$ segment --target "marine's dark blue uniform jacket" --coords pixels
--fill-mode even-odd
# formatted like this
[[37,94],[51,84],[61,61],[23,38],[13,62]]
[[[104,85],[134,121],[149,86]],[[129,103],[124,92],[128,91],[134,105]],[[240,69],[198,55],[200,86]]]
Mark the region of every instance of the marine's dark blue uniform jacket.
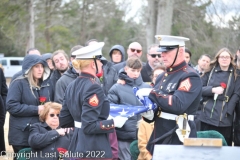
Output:
[[[150,99],[158,105],[158,109],[155,113],[153,121],[155,121],[154,131],[149,141],[150,142],[155,139],[163,135],[168,132],[176,126],[176,121],[159,118],[157,114],[160,110],[164,112],[179,115],[186,113],[189,114],[194,114],[197,110],[200,100],[202,87],[202,83],[200,77],[193,68],[191,68],[185,61],[174,67],[168,69],[157,78],[155,87],[152,91],[149,96]],[[179,140],[175,132],[173,132],[171,140],[167,143],[174,144],[183,144]],[[196,136],[196,130],[194,130],[194,122],[189,122],[191,129],[191,133],[189,137]],[[164,140],[161,140],[155,143],[158,144],[162,144]],[[145,120],[149,122],[153,122],[151,121]]]
[[[101,87],[95,80],[94,76],[87,73],[82,72],[80,76],[74,82],[70,83],[66,90],[63,102],[63,107],[60,114],[60,125],[63,127],[73,127],[74,121],[83,123],[82,124],[81,128],[75,127],[72,139],[68,150],[74,153],[78,153],[80,158],[83,153],[83,157],[88,158],[112,158],[112,154],[110,144],[107,133],[113,132],[114,128],[114,124],[113,120],[107,120],[108,116],[109,116],[110,106],[106,96],[105,96]],[[95,155],[99,157],[90,157]],[[100,151],[98,153],[95,151]]]

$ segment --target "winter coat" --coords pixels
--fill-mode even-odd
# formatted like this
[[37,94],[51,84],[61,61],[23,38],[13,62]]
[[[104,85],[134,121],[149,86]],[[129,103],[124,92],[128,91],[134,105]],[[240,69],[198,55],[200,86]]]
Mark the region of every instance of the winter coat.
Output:
[[113,64],[110,62],[107,63],[107,64],[103,66],[103,82],[100,82],[104,85],[102,85],[105,95],[107,95],[110,88],[116,83],[118,79],[118,75],[117,71],[113,68]]
[[[125,80],[126,84],[124,85],[118,84],[114,84],[108,93],[108,98],[111,103],[120,104],[133,105],[140,106],[142,105],[138,100],[133,92],[133,87],[144,88],[151,88],[151,86],[143,82],[141,76],[140,76],[136,79],[132,79],[127,76],[126,73],[127,72],[122,72],[119,74],[119,78]],[[128,119],[122,128],[116,128],[117,135],[118,139],[123,140],[132,141],[136,139],[137,139],[136,135],[137,126],[137,122],[141,117],[139,114]]]
[[61,78],[62,75],[61,74],[58,70],[54,69],[56,70],[52,71],[50,78],[50,82],[52,86],[53,90],[54,93],[55,91],[55,89],[57,81]]
[[43,80],[40,85],[40,88],[37,88],[30,86],[27,77],[20,76],[11,83],[7,97],[7,103],[6,101],[7,110],[10,114],[9,127],[9,134],[8,136],[10,145],[23,146],[28,146],[29,127],[33,124],[39,122],[38,109],[39,104],[40,105],[39,96],[46,97],[46,102],[53,101],[53,95],[51,87],[49,83],[48,78],[50,71],[46,63],[37,55],[28,55],[23,59],[22,71],[24,75],[36,64],[40,63],[44,65],[44,73]]
[[122,56],[122,58],[120,62],[126,61],[125,60],[125,50],[123,46],[119,45],[115,45],[110,49],[109,54],[110,59],[111,57],[111,61],[113,64],[117,64],[113,62],[112,59],[112,54],[113,50],[119,50]]
[[152,74],[152,69],[148,62],[147,61],[146,65],[144,65],[141,71],[141,75],[143,80],[143,82],[152,82],[151,76]]
[[72,66],[71,68],[70,68],[65,72],[64,73],[58,81],[57,81],[54,94],[54,101],[58,103],[62,104],[64,95],[66,90],[67,86],[76,79],[79,75],[74,69]]
[[67,150],[68,150],[68,146],[69,146],[72,133],[71,129],[70,132],[71,133],[67,133],[63,136],[60,136],[58,132],[56,130],[52,130],[45,122],[34,123],[30,128],[30,132],[28,141],[30,146],[32,149],[32,153],[31,160],[39,160],[43,159],[48,160],[59,160],[59,153],[57,149],[59,148],[63,148]]
[[[223,127],[227,127],[232,126],[233,118],[233,114],[236,104],[239,100],[240,92],[240,79],[238,76],[236,80],[235,79],[234,71],[232,66],[229,67],[228,71],[222,71],[220,67],[221,66],[217,66],[214,68],[209,72],[205,73],[203,77],[201,78],[202,80],[203,86],[202,90],[203,102],[203,106],[202,111],[200,117],[201,122],[202,122],[215,126]],[[213,107],[214,105],[214,95],[212,92],[212,88],[220,86],[220,83],[224,83],[228,86],[227,87],[222,94],[217,96],[215,107]],[[211,118],[211,114],[212,112],[212,116]],[[213,108],[213,113],[212,111]]]

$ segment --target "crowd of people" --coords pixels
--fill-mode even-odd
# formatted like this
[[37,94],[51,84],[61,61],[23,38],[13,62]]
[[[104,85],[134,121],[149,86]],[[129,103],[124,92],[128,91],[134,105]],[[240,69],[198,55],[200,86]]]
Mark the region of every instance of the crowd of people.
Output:
[[[234,146],[240,146],[240,111],[239,107],[240,93],[240,48],[234,56],[227,47],[220,49],[213,58],[207,54],[201,55],[196,66],[191,63],[192,52],[184,46],[188,38],[175,36],[155,35],[160,44],[151,44],[145,54],[139,42],[131,42],[125,52],[125,48],[118,44],[111,47],[109,51],[109,61],[101,54],[105,43],[92,39],[86,42],[85,46],[77,45],[70,49],[70,56],[63,50],[58,50],[52,53],[46,53],[41,55],[40,51],[34,48],[28,50],[22,64],[22,70],[14,75],[8,88],[4,74],[4,68],[0,68],[0,146],[1,156],[6,154],[4,138],[4,126],[6,111],[10,113],[8,138],[15,154],[26,148],[31,148],[31,159],[77,159],[82,158],[97,159],[130,160],[134,159],[130,151],[130,144],[137,139],[139,154],[137,160],[151,160],[154,150],[154,144],[183,144],[183,139],[189,137],[197,137],[197,131],[215,130],[222,134],[229,146],[234,142]],[[109,116],[110,108],[110,103],[125,105],[138,106],[147,105],[138,99],[133,91],[133,86],[139,89],[152,88],[149,93],[142,93],[143,97],[151,102],[155,109],[130,117],[119,116],[115,117]],[[147,56],[147,63],[141,61],[142,54]]]

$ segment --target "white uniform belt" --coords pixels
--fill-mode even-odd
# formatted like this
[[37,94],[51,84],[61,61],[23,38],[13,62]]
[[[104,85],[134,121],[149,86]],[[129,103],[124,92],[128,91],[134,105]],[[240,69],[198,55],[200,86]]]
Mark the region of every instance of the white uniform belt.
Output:
[[74,121],[74,126],[77,128],[81,128],[82,124],[82,122]]
[[[160,116],[159,117],[170,120],[176,120],[179,115],[172,114],[164,112],[161,112]],[[189,120],[193,121],[194,119],[194,115],[188,115],[188,120]]]

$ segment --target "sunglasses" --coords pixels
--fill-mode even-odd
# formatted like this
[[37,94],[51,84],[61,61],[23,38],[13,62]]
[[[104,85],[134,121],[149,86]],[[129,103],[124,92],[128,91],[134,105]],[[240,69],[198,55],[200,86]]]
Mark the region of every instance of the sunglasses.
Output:
[[161,54],[149,54],[152,58],[156,58],[156,56],[159,58],[161,58]]
[[136,50],[137,53],[141,53],[142,50],[141,50],[130,48],[131,52],[135,52]]
[[59,117],[59,114],[50,114],[50,117],[54,117],[55,116]]

